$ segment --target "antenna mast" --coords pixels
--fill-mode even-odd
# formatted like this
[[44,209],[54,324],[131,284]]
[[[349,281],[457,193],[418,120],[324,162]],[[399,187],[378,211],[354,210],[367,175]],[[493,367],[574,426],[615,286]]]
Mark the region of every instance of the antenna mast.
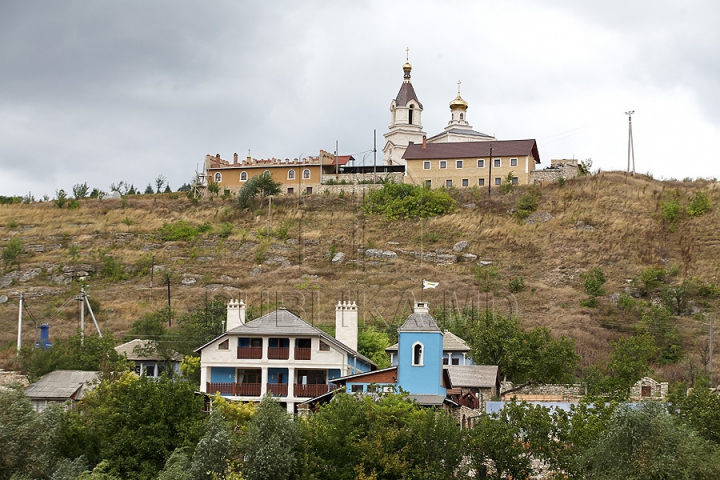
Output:
[[630,167],[631,157],[632,155],[632,176],[635,176],[635,168],[634,147],[632,131],[632,116],[636,111],[628,111],[624,114],[628,115],[629,123],[628,149],[628,160],[627,171],[630,172]]

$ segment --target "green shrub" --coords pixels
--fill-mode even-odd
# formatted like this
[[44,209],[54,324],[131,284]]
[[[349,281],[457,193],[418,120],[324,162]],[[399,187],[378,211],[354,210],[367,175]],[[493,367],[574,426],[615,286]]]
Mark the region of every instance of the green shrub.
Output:
[[584,287],[587,294],[592,297],[601,296],[605,294],[605,290],[601,287],[607,282],[604,274],[600,268],[594,267],[586,274],[582,275],[584,282]]
[[217,235],[221,238],[225,239],[232,235],[234,227],[233,226],[230,222],[225,222],[220,226],[220,230]]
[[511,193],[515,186],[513,183],[513,173],[512,171],[507,174],[507,175],[505,179],[501,182],[500,189],[501,193],[506,194]]
[[78,209],[80,206],[80,202],[76,199],[72,199],[66,204],[68,205],[68,209],[73,210]]
[[689,203],[686,209],[687,214],[691,216],[701,216],[711,208],[711,202],[707,195],[700,191],[698,191],[693,198]]
[[564,177],[560,177],[558,180],[558,183],[559,187],[564,187],[566,184],[566,179]]
[[456,201],[444,190],[435,190],[415,185],[405,184],[385,183],[381,189],[373,190],[366,198],[363,208],[366,214],[381,214],[388,220],[415,218],[424,218],[437,216],[449,213],[456,209]]
[[22,253],[22,240],[17,237],[12,237],[2,251],[1,257],[6,268],[14,264],[19,264],[19,257]]
[[528,192],[517,199],[515,206],[516,213],[521,220],[526,218],[537,209],[538,205],[538,199],[537,195],[533,192]]
[[10,220],[7,224],[7,228],[10,229],[14,229],[18,228],[19,225],[17,221],[15,220]]
[[113,257],[107,254],[107,250],[100,253],[100,275],[105,278],[115,281],[119,281],[127,279],[128,276],[122,263]]
[[210,223],[206,222],[197,227],[194,227],[189,223],[183,220],[179,220],[173,223],[163,223],[163,225],[159,231],[160,238],[165,241],[191,240],[204,233],[213,231]]
[[508,290],[512,293],[517,293],[523,291],[525,286],[523,277],[519,277],[510,281],[508,285]]
[[677,227],[677,223],[681,217],[683,211],[682,207],[678,198],[674,198],[666,202],[662,202],[662,214],[664,222],[666,223],[670,232],[674,232]]
[[664,277],[669,273],[661,267],[648,267],[641,272],[641,280],[645,286],[645,290],[644,295],[648,291],[658,287],[664,282]]
[[59,208],[63,208],[65,204],[66,204],[68,200],[67,195],[63,188],[61,189],[56,191],[56,200],[54,201],[55,205]]
[[625,311],[630,311],[634,309],[636,305],[636,300],[631,296],[626,293],[622,293],[619,297],[617,304],[618,308]]
[[593,297],[589,297],[586,299],[580,300],[580,305],[587,308],[597,308],[598,304],[597,298]]

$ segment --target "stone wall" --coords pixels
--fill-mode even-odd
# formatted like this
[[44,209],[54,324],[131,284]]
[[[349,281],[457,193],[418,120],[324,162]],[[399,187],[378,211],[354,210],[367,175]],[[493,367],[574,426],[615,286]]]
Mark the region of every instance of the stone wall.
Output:
[[578,166],[578,161],[574,159],[558,159],[554,160],[551,160],[551,166],[541,170],[535,170],[530,173],[530,184],[541,183],[551,183],[558,182],[560,178],[564,178],[566,180],[576,177],[579,173]]
[[348,174],[323,174],[320,181],[324,184],[330,181],[339,182],[345,181],[348,184],[355,184],[359,182],[367,182],[375,180],[376,182],[383,181],[390,181],[396,183],[403,183],[404,177],[403,172],[379,173],[374,174],[371,172],[366,173]]
[[[635,399],[648,398],[663,399],[667,396],[668,390],[668,382],[658,382],[650,377],[644,377],[632,386],[630,392],[630,398]],[[645,395],[643,395],[643,387],[646,387]]]
[[577,400],[586,393],[584,384],[546,384],[528,385],[507,394],[505,392],[513,388],[512,382],[503,382],[501,385],[501,400],[510,400],[514,395],[518,400],[537,401],[570,401]]

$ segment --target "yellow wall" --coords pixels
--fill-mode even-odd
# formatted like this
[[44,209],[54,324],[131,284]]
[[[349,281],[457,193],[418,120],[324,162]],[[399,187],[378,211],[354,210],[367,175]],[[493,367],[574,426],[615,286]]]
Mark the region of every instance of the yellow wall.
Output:
[[[511,171],[516,178],[519,185],[529,184],[530,174],[535,168],[535,159],[531,156],[511,157],[493,157],[493,161],[500,160],[501,166],[489,168],[489,158],[412,160],[408,160],[406,182],[418,185],[424,185],[430,179],[432,188],[439,188],[447,185],[446,181],[451,180],[451,186],[460,188],[476,186],[481,187],[487,187],[489,180],[492,186],[496,186],[496,179],[504,180]],[[456,164],[457,160],[462,160],[462,168],[458,168]],[[484,167],[478,167],[478,160],[484,160]],[[511,159],[517,159],[517,165],[511,166]],[[440,168],[441,161],[445,162],[447,168]],[[430,169],[424,169],[425,162],[429,162]],[[480,179],[484,179],[484,184],[480,186]],[[462,184],[465,179],[468,185]],[[491,173],[492,178],[488,179]]]
[[[246,182],[254,176],[262,174],[266,170],[270,172],[273,180],[282,183],[282,192],[287,194],[288,188],[292,188],[294,193],[300,191],[305,192],[308,187],[315,187],[320,185],[321,179],[321,166],[318,164],[285,164],[281,165],[271,164],[265,165],[241,165],[228,167],[208,169],[209,178],[208,181],[218,183],[221,189],[229,189],[235,191],[242,187]],[[309,178],[302,178],[302,172],[307,169],[310,173]],[[289,178],[289,174],[290,170],[294,170],[294,179]],[[241,176],[244,171],[247,175],[247,180],[241,180]],[[216,173],[220,173],[220,177],[219,181],[216,180]]]

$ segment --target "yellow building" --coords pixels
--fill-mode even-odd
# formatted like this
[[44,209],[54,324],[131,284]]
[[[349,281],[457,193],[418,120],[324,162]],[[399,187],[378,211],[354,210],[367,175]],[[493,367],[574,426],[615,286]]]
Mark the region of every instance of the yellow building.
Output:
[[536,141],[533,139],[523,140],[468,142],[428,143],[424,139],[422,143],[408,145],[403,157],[407,164],[405,182],[417,185],[425,185],[432,188],[447,187],[476,187],[499,186],[511,173],[513,184],[529,184],[531,173],[540,162]]
[[[256,159],[248,157],[240,162],[236,153],[232,163],[220,158],[219,154],[215,156],[206,155],[205,162],[205,172],[208,183],[217,183],[221,192],[225,190],[236,192],[249,180],[254,176],[262,174],[266,171],[270,173],[273,180],[282,184],[281,191],[288,194],[303,193],[309,194],[316,193],[322,182],[323,169],[333,168],[335,156],[322,150],[318,156],[296,159]],[[338,164],[343,159],[351,157],[338,157]]]

